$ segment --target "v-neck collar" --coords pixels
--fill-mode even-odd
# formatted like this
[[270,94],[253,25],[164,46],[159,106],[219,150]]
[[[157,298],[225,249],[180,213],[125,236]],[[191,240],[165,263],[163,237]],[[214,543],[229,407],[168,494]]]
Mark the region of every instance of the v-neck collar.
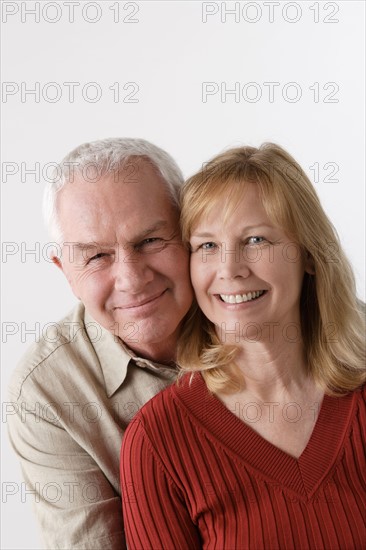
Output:
[[173,392],[181,404],[185,406],[197,419],[209,438],[214,438],[221,446],[225,446],[227,451],[235,455],[236,460],[244,462],[245,466],[259,473],[273,483],[277,483],[287,488],[303,498],[311,498],[321,483],[340,457],[342,444],[349,430],[355,401],[352,393],[341,397],[332,397],[325,395],[311,436],[305,449],[299,458],[294,458],[265,439],[237,417],[218,399],[208,392],[205,382],[200,374],[196,374],[189,385],[189,374],[179,386],[175,386]]

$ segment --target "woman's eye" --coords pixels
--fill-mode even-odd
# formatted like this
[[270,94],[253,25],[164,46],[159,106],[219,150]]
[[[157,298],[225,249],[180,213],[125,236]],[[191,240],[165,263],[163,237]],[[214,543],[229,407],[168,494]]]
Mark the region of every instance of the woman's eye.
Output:
[[214,250],[216,248],[216,244],[213,242],[205,242],[207,243],[203,243],[198,247],[201,249],[208,251]]
[[247,241],[249,245],[250,244],[254,245],[256,244],[260,244],[264,242],[265,240],[265,238],[260,236],[251,236],[253,237],[249,237]]

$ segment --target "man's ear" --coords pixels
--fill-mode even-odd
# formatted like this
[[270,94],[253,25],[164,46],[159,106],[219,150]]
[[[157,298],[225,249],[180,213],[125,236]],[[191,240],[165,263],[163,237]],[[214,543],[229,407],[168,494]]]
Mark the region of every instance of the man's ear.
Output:
[[55,256],[51,256],[51,259],[54,265],[56,265],[63,273],[67,279],[70,285],[71,289],[73,293],[77,299],[80,299],[76,292],[75,291],[73,283],[71,278],[67,271],[68,270],[65,270],[59,257]]
[[63,271],[63,267],[60,259],[56,256],[52,256],[51,259],[54,264],[60,269],[62,270],[60,271]]
[[64,269],[61,259],[57,256],[54,255],[50,257],[54,265],[56,265],[63,273],[67,279],[70,285],[72,286],[71,280],[67,272],[68,271]]

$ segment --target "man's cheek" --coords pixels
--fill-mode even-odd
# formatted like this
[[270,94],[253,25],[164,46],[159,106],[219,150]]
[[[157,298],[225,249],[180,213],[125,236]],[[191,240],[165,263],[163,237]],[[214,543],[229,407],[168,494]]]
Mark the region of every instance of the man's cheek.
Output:
[[82,300],[81,292],[82,286],[79,281],[76,273],[72,270],[68,269],[64,269],[64,273],[68,281],[70,286],[73,293],[77,299]]
[[78,274],[78,275],[74,280],[73,284],[71,285],[74,293],[89,309],[98,309],[104,306],[103,304],[108,298],[105,286],[102,284],[102,280],[94,274],[88,273]]

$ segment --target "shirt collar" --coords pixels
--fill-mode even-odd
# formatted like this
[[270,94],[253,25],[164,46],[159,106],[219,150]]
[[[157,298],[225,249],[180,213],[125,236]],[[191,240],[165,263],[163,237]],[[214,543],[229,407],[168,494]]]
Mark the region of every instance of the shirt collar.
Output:
[[105,382],[107,396],[111,397],[117,390],[125,380],[127,373],[128,366],[131,361],[139,367],[161,372],[166,371],[172,372],[172,367],[153,362],[147,359],[137,356],[124,344],[120,338],[104,328],[91,317],[89,313],[85,311],[84,318],[86,331],[97,356],[102,370]]

